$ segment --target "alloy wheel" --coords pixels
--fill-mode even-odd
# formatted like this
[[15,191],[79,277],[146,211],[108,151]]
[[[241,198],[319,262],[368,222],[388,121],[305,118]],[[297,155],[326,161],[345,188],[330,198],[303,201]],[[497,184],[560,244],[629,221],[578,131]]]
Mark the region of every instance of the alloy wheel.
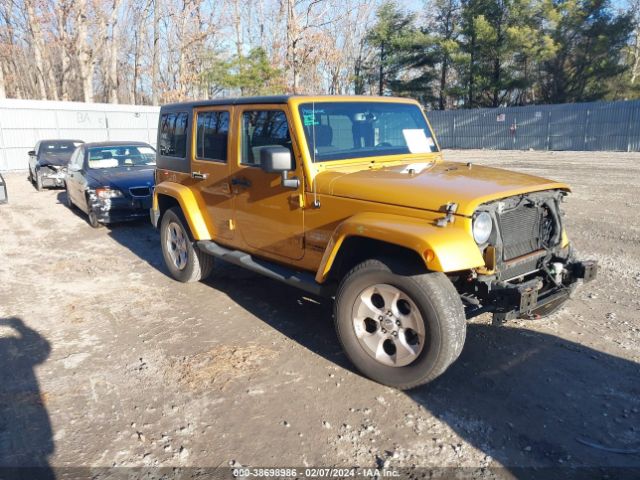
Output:
[[419,356],[423,349],[425,341],[425,324],[420,311],[414,301],[404,292],[395,286],[387,284],[376,284],[363,290],[356,299],[352,312],[353,325],[358,341],[365,352],[378,362],[391,367],[402,367],[410,364]]

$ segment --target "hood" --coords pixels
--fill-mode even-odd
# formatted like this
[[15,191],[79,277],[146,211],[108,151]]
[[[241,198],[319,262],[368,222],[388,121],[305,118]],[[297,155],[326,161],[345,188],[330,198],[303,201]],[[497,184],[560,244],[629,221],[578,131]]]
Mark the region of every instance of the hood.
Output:
[[543,178],[496,168],[452,162],[437,162],[431,163],[380,165],[354,165],[332,168],[319,172],[316,177],[318,192],[324,194],[441,212],[447,203],[453,202],[458,204],[457,214],[471,216],[480,204],[515,195],[537,191],[552,189],[570,190],[567,185]]
[[41,153],[38,157],[38,163],[43,166],[49,165],[58,166],[67,166],[72,155],[73,151],[60,153],[54,152],[45,152]]
[[91,178],[95,187],[104,186],[112,188],[117,188],[127,195],[129,195],[129,188],[134,187],[147,186],[154,187],[154,167],[149,168],[143,167],[115,167],[117,168],[97,169],[89,170],[87,176]]

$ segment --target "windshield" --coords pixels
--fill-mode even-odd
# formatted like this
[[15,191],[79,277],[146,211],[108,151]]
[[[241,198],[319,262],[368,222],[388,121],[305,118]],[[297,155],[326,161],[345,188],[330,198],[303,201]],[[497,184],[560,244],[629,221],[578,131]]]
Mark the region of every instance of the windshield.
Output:
[[76,147],[83,143],[79,141],[57,141],[55,142],[43,142],[40,146],[39,153],[46,153],[44,152],[53,153],[72,153]]
[[155,150],[150,146],[129,146],[124,145],[120,146],[93,147],[88,149],[89,157],[88,166],[92,169],[98,169],[124,167],[151,166],[155,165],[156,155]]
[[299,110],[312,160],[317,162],[389,155],[437,152],[437,147],[421,110],[417,105],[398,103],[368,102],[318,102],[301,104]]

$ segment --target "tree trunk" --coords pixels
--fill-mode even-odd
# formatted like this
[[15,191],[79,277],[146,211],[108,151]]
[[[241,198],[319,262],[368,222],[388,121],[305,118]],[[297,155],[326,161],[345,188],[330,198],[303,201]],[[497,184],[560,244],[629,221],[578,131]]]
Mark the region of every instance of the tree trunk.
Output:
[[32,0],[26,0],[25,4],[27,16],[28,27],[31,34],[34,59],[36,68],[37,86],[40,98],[44,100],[47,99],[47,94],[45,82],[45,67],[43,57],[43,48],[42,35],[38,17],[35,10],[35,6]]
[[118,58],[119,38],[118,15],[120,8],[121,0],[113,0],[112,9],[110,13],[109,24],[111,31],[111,40],[109,45],[108,72],[108,93],[107,97],[109,103],[118,104]]
[[446,93],[445,95],[447,73],[448,69],[448,63],[446,55],[444,55],[442,62],[440,83],[439,102],[439,109],[444,110],[446,106]]
[[384,64],[385,56],[384,43],[382,43],[380,47],[380,55],[379,78],[379,83],[378,94],[383,97],[384,89]]
[[637,79],[639,73],[640,67],[640,27],[636,28],[635,42],[633,52],[634,61],[632,66],[630,84],[634,85]]
[[3,70],[3,66],[0,62],[0,99],[5,99],[6,97],[6,92],[4,75]]
[[469,71],[468,96],[468,108],[473,108],[475,99],[474,96],[475,96],[474,87],[475,61],[476,41],[475,32],[472,32],[471,37],[471,41]]
[[153,39],[152,66],[152,105],[159,105],[159,92],[160,88],[159,83],[159,70],[158,66],[159,58],[159,54],[160,18],[161,0],[154,0]]
[[87,24],[88,20],[87,0],[77,0],[77,10],[76,25],[78,25],[77,32],[77,44],[79,75],[82,85],[83,98],[85,102],[94,102],[93,87],[94,64],[93,62],[93,52],[89,43],[88,34],[88,28]]

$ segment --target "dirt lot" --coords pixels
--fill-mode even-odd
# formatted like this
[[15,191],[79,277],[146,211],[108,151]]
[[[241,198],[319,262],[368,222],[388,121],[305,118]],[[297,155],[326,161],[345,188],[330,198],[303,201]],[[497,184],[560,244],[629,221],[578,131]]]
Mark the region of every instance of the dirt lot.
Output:
[[565,310],[545,320],[512,322],[503,327],[492,327],[486,315],[471,321],[463,355],[444,376],[430,385],[405,393],[377,385],[353,372],[339,347],[332,327],[330,303],[306,300],[299,291],[230,266],[221,266],[207,283],[182,285],[169,278],[162,263],[157,232],[145,223],[92,230],[83,217],[64,206],[64,190],[35,191],[22,172],[7,175],[10,203],[0,209],[0,465],[48,464],[55,466],[343,466],[496,467],[615,466],[640,468],[640,154],[504,152],[447,152],[448,159],[495,165],[567,181],[575,188],[565,207],[569,234],[583,257],[600,260],[600,278],[580,289]]

